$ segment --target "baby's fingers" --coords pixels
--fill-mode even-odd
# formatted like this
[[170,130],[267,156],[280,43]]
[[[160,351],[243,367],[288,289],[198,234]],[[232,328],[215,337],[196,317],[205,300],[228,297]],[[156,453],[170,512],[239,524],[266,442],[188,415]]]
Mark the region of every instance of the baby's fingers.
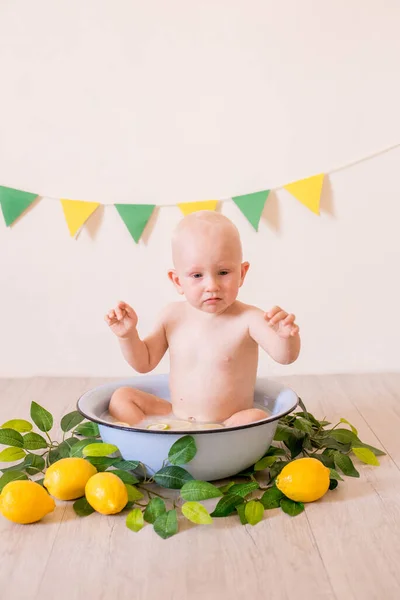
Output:
[[293,337],[299,333],[299,328],[298,326],[294,326],[291,331],[290,334],[291,337]]
[[293,314],[289,314],[283,321],[283,325],[287,325],[294,324],[295,319],[295,315]]
[[269,320],[269,324],[271,325],[275,325],[276,324],[280,321],[282,321],[287,317],[287,313],[285,311],[281,310],[281,311],[277,313]]

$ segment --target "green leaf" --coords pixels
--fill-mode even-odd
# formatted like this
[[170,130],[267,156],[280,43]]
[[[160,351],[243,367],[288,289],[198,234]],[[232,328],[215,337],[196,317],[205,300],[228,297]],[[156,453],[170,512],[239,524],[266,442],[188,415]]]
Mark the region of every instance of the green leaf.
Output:
[[[341,452],[341,453],[345,453],[349,451],[351,447],[351,443],[350,442],[346,443],[342,443],[333,438],[333,437],[328,436],[321,439],[321,444],[327,448],[337,450]],[[326,432],[329,433],[331,432]],[[348,432],[351,433],[353,432]]]
[[1,428],[8,428],[13,429],[18,432],[23,433],[28,432],[32,430],[32,424],[28,421],[21,419],[12,419],[1,425]]
[[48,460],[50,465],[53,464],[62,458],[59,453],[58,448],[53,448],[55,449],[50,450],[48,456]]
[[45,461],[43,457],[35,454],[30,454],[26,456],[23,464],[25,469],[30,475],[34,475],[45,470]]
[[0,444],[16,447],[23,448],[23,438],[21,434],[15,430],[10,428],[0,429]]
[[181,489],[181,496],[184,500],[191,501],[196,501],[205,500],[210,498],[214,498],[222,496],[221,489],[217,487],[210,483],[203,481],[194,480],[186,482]]
[[113,458],[93,456],[86,457],[86,458],[99,472],[103,472],[107,469],[111,467],[116,465],[117,459]]
[[19,480],[27,480],[28,478],[26,474],[21,471],[10,471],[8,472],[3,474],[0,478],[0,491],[1,493],[3,489],[9,482]]
[[61,428],[63,432],[66,432],[72,429],[84,420],[84,417],[77,411],[73,411],[63,416],[61,420]]
[[116,445],[105,443],[100,442],[94,443],[88,445],[84,447],[82,451],[84,457],[88,456],[105,457],[118,451],[118,449]]
[[144,518],[146,522],[153,524],[160,515],[166,512],[166,507],[164,501],[160,498],[154,498],[149,501],[144,513]]
[[170,449],[168,456],[168,460],[174,465],[180,465],[189,463],[193,459],[197,452],[195,441],[193,436],[187,435],[179,439],[174,443]]
[[120,478],[124,483],[132,485],[139,482],[139,480],[133,475],[130,472],[118,469],[113,469],[108,472],[112,473]]
[[243,503],[243,498],[238,495],[229,494],[220,499],[214,510],[212,514],[211,512],[211,517],[225,517],[231,514],[235,509],[238,505]]
[[32,432],[23,436],[23,440],[24,448],[30,450],[35,450],[49,447],[47,441],[39,434]]
[[248,524],[247,523],[247,521],[245,513],[246,504],[244,503],[237,506],[236,505],[236,510],[239,516],[241,524],[244,525]]
[[69,456],[72,457],[82,457],[83,455],[83,449],[87,446],[93,443],[97,443],[95,438],[87,438],[89,439],[80,440],[73,445],[70,449]]
[[249,524],[253,526],[262,520],[264,512],[264,508],[263,504],[259,501],[255,500],[251,500],[246,504],[245,509],[245,516]]
[[320,422],[314,417],[312,413],[305,411],[299,411],[294,414],[295,417],[302,417],[307,420],[317,428],[321,428],[321,422]]
[[65,458],[70,457],[71,448],[80,441],[78,438],[70,437],[60,443],[57,449],[59,453],[60,458]]
[[274,438],[275,441],[287,441],[293,434],[293,430],[292,428],[287,426],[280,423],[279,423],[276,430]]
[[158,485],[166,488],[173,489],[181,489],[186,482],[194,480],[194,478],[184,469],[178,466],[168,466],[161,469],[154,475],[154,479]]
[[125,460],[118,459],[114,464],[115,468],[128,471],[133,471],[137,469],[139,465],[139,461]]
[[268,488],[260,499],[262,504],[265,509],[272,509],[279,508],[281,499],[284,498],[284,494],[276,487],[274,486],[269,488]]
[[273,446],[270,446],[265,455],[266,456],[282,456],[286,455],[286,451],[282,448]]
[[375,456],[384,456],[387,454],[381,450],[376,448],[372,446],[361,442],[358,442],[354,444],[356,447],[360,447],[369,449]]
[[178,532],[178,526],[177,513],[175,509],[173,509],[158,516],[153,525],[155,531],[161,538],[166,539],[172,536]]
[[128,502],[136,502],[144,497],[143,493],[139,490],[133,485],[127,484],[125,484],[128,494]]
[[282,498],[281,502],[280,500],[280,505],[283,511],[287,514],[291,516],[295,516],[299,514],[304,511],[304,504],[301,502],[296,502],[287,498]]
[[338,485],[338,480],[336,479],[330,479],[329,490],[331,490],[336,489],[336,488]]
[[100,433],[99,432],[99,428],[97,424],[97,423],[90,422],[86,422],[77,426],[75,430],[75,433],[86,437],[99,437]]
[[306,419],[302,417],[297,417],[294,423],[294,427],[298,429],[311,435],[314,433],[314,430],[311,423]]
[[330,479],[343,481],[343,479],[340,475],[335,469],[331,468],[330,469]]
[[231,481],[225,485],[218,487],[218,490],[223,494],[224,494],[229,491],[229,489],[235,485],[235,482],[233,481]]
[[353,432],[346,429],[334,429],[328,431],[329,436],[333,438],[339,442],[343,444],[358,442],[359,438]]
[[278,460],[271,466],[270,471],[270,477],[271,481],[277,477],[282,470],[290,461],[282,461]]
[[329,455],[323,453],[321,454],[317,453],[319,454],[313,454],[313,458],[315,458],[321,462],[327,467],[330,468],[334,468],[335,464],[334,463],[333,457]]
[[358,436],[358,432],[356,428],[346,419],[345,418],[341,418],[340,421],[340,423],[344,423],[348,425],[350,427],[352,432],[357,436]]
[[258,489],[259,489],[259,484],[256,482],[246,482],[248,483],[237,484],[233,485],[228,492],[228,494],[238,495],[244,498],[249,494],[253,492]]
[[190,521],[197,524],[212,524],[212,519],[205,507],[198,502],[194,501],[190,501],[184,503],[181,508],[183,515]]
[[19,460],[25,457],[25,452],[22,448],[16,447],[9,447],[0,452],[0,462],[14,462]]
[[135,532],[139,531],[143,528],[144,524],[144,520],[142,511],[138,508],[134,508],[126,517],[126,526],[131,530]]
[[260,471],[264,470],[268,468],[277,461],[277,456],[266,456],[261,459],[255,464],[254,469],[256,471]]
[[32,419],[38,428],[40,430],[44,432],[50,431],[53,425],[53,417],[50,412],[49,412],[40,405],[33,401],[32,401],[30,410],[30,414]]
[[80,517],[82,517],[87,516],[91,514],[96,511],[92,508],[92,507],[88,502],[85,496],[73,502],[73,508],[76,514]]
[[379,466],[379,464],[380,464],[378,460],[371,450],[361,447],[356,447],[352,446],[352,452],[356,455],[358,459],[367,464],[375,466]]
[[337,451],[335,451],[333,457],[334,455],[334,460],[335,464],[345,475],[355,477],[359,477],[359,472],[355,468],[352,461],[348,455],[344,455]]

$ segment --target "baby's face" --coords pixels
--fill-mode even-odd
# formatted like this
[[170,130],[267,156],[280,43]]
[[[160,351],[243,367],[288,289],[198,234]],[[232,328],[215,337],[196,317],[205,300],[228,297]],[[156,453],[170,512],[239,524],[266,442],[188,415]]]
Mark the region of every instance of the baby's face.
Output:
[[192,232],[179,242],[179,251],[175,253],[175,274],[170,276],[180,293],[185,295],[188,302],[194,307],[204,312],[215,314],[219,314],[225,311],[236,299],[249,265],[241,262],[241,247],[234,235],[215,231]]

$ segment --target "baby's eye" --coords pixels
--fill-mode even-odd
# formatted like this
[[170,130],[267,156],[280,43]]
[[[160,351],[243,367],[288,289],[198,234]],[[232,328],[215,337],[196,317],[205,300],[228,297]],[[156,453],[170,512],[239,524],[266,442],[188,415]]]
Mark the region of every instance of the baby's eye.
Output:
[[222,270],[218,273],[222,276],[229,274],[229,271],[226,270]]
[[192,273],[192,278],[193,278],[197,279],[202,277],[202,274],[200,273],[194,273],[193,275]]

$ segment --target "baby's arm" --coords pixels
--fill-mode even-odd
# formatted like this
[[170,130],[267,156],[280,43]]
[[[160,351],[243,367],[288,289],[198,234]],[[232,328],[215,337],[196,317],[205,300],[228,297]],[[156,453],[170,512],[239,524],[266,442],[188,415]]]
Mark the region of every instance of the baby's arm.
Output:
[[290,364],[296,360],[300,351],[300,343],[299,328],[294,322],[294,315],[289,314],[277,307],[266,313],[257,308],[253,307],[249,312],[249,332],[251,337],[277,362],[281,364]]
[[164,309],[160,315],[153,332],[143,340],[141,340],[137,331],[137,317],[135,312],[127,303],[120,302],[115,310],[108,313],[105,318],[110,327],[117,336],[123,356],[130,366],[140,373],[146,373],[151,371],[157,366],[167,350],[168,346],[165,330],[165,324],[168,313],[168,307]]

